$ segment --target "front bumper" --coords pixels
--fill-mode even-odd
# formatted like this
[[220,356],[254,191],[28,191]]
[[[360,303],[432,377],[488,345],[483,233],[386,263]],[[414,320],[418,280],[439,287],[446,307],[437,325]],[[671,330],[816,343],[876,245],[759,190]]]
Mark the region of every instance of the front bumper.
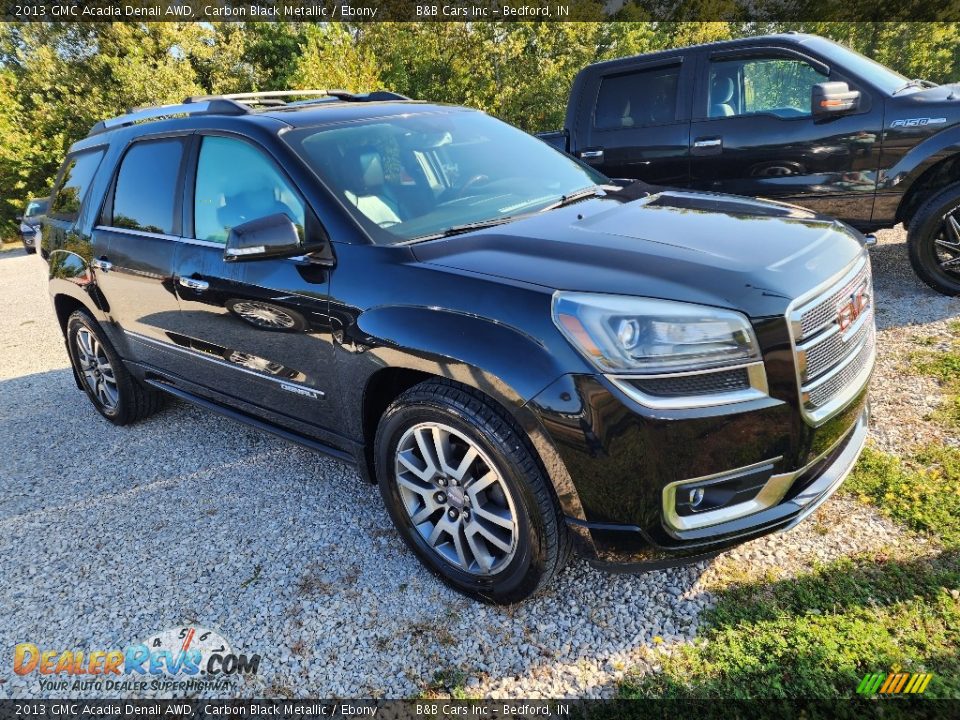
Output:
[[[625,571],[656,568],[696,561],[753,538],[793,527],[835,492],[853,466],[865,442],[869,415],[866,382],[837,415],[817,427],[807,424],[787,394],[729,406],[683,410],[651,410],[633,403],[599,377],[567,376],[545,390],[530,404],[556,448],[557,458],[569,475],[569,483],[554,483],[580,554],[595,564]],[[758,467],[766,473],[760,478],[764,489],[752,500],[736,506],[737,512],[710,514],[709,522],[680,522],[668,512],[671,489],[718,478],[724,479]],[[556,468],[559,462],[546,462],[547,467]]]
[[609,525],[595,525],[568,518],[568,524],[582,540],[584,530],[591,534],[594,548],[590,558],[593,564],[622,572],[638,571],[684,564],[711,557],[724,550],[751,539],[775,532],[781,532],[791,529],[822,505],[839,487],[853,468],[865,444],[869,420],[869,408],[865,407],[853,428],[826,456],[797,472],[784,474],[793,488],[779,504],[732,522],[705,527],[686,538],[689,542],[681,548],[676,548],[672,557],[652,557],[642,560],[645,542],[641,528]]

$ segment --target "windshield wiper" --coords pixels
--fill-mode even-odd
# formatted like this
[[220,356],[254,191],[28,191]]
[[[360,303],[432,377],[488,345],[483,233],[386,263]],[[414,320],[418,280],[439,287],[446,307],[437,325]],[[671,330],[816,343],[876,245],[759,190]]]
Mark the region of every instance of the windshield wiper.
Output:
[[912,87],[937,87],[938,85],[931,81],[923,79],[912,79],[902,85],[893,91],[890,95],[895,95],[903,91]]
[[598,185],[594,185],[562,196],[559,200],[540,209],[538,212],[544,212],[563,207],[588,198],[597,196],[602,187]]
[[508,215],[475,222],[451,226],[437,233],[430,234],[416,237],[401,244],[410,244],[442,238],[491,227],[507,223],[520,218],[522,215]]

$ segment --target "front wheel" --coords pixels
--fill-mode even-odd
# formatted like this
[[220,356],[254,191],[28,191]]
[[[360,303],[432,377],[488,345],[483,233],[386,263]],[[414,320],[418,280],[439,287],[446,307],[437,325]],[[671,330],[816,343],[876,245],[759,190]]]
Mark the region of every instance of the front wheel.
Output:
[[911,263],[918,276],[933,289],[945,295],[960,295],[960,183],[955,183],[933,196],[921,206],[909,224],[908,233],[908,247]]
[[388,408],[379,424],[375,448],[378,483],[388,511],[405,542],[428,568],[458,591],[487,602],[510,603],[522,600],[547,586],[569,557],[570,541],[555,495],[525,440],[504,411],[474,391],[443,381],[427,381],[405,392]]

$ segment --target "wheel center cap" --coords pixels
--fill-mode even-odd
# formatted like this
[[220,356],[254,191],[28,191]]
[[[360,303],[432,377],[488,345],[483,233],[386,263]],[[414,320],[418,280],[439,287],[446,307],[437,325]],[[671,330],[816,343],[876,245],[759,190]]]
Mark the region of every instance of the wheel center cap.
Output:
[[447,489],[447,497],[450,505],[458,509],[463,509],[465,496],[463,490],[461,487],[450,485]]

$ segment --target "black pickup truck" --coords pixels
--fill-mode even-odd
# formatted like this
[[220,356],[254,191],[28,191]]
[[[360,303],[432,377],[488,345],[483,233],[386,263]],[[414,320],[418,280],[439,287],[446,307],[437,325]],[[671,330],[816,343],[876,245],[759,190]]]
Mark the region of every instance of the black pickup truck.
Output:
[[607,61],[586,67],[575,77],[563,131],[540,134],[540,138],[616,178],[636,178],[655,184],[770,198],[800,205],[841,219],[865,232],[905,223],[913,268],[926,283],[943,294],[960,295],[960,87],[909,79],[841,45],[817,36],[790,33],[714,43]]

